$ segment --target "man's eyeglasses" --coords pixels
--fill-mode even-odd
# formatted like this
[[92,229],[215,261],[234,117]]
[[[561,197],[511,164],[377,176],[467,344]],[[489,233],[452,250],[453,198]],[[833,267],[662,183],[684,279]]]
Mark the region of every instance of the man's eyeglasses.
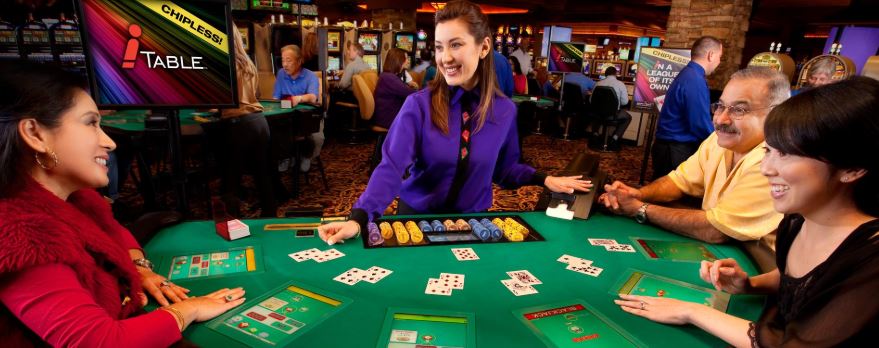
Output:
[[711,111],[715,114],[721,114],[724,110],[728,110],[731,118],[738,120],[740,120],[746,115],[753,111],[768,109],[773,107],[776,105],[771,105],[763,108],[755,109],[751,109],[738,105],[726,105],[721,102],[716,102],[710,105]]

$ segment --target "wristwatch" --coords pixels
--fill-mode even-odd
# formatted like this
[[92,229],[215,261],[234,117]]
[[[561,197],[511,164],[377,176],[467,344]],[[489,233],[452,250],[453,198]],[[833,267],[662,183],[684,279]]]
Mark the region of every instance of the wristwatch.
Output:
[[644,224],[648,219],[647,212],[647,208],[649,205],[649,203],[644,203],[638,210],[636,213],[635,217],[634,217],[637,223]]
[[134,259],[133,262],[136,266],[140,266],[141,267],[146,268],[152,271],[154,267],[153,263],[149,260],[144,258],[137,258],[139,259]]

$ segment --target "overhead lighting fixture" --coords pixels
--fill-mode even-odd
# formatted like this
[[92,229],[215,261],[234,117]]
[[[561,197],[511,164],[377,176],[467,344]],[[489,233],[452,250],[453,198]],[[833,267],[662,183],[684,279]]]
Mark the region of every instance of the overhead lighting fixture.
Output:
[[446,2],[430,2],[431,7],[436,11],[442,10],[446,5]]

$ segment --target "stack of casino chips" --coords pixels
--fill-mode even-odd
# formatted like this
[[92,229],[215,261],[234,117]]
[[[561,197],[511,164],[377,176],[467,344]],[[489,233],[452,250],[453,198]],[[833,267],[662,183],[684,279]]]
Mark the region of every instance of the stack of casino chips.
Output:
[[497,241],[501,239],[503,235],[501,228],[496,225],[486,218],[480,219],[480,223],[490,231],[491,237],[491,241]]
[[459,219],[455,221],[455,224],[458,229],[458,230],[463,231],[471,230],[471,226],[465,221],[463,219]]
[[423,220],[419,222],[418,222],[417,226],[422,232],[427,233],[433,232],[433,229],[431,225],[428,221]]
[[407,230],[411,240],[415,244],[420,243],[423,239],[423,234],[421,229],[417,225],[414,221],[407,221],[405,225],[406,230]]
[[379,228],[375,223],[371,222],[367,224],[368,232],[368,239],[369,245],[373,246],[383,244],[384,241]]
[[475,234],[480,240],[485,241],[491,241],[491,231],[481,223],[474,219],[468,219],[468,223],[472,230],[473,234]]
[[526,228],[514,220],[510,218],[506,218],[505,220],[501,220],[500,218],[496,218],[491,221],[501,229],[505,238],[512,242],[519,242],[523,241],[528,232]]
[[403,223],[398,221],[394,221],[392,225],[398,244],[403,245],[401,244],[406,244],[409,242],[410,238],[409,234]]
[[438,220],[433,220],[430,224],[431,229],[432,227],[433,232],[443,232],[445,231],[445,227],[443,224],[443,223]]
[[507,217],[504,221],[508,227],[520,233],[525,237],[527,237],[530,231],[524,226],[517,221],[509,217]]
[[451,220],[445,220],[443,223],[444,227],[446,231],[458,231],[458,228],[456,224]]
[[385,240],[390,239],[394,236],[394,231],[391,226],[388,222],[383,222],[379,224],[379,227],[381,235]]

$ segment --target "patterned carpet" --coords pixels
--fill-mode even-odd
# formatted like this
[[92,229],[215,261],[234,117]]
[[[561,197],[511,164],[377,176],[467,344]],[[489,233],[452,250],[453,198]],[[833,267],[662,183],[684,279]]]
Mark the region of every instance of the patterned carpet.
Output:
[[[279,208],[280,217],[288,209],[311,209],[323,211],[323,216],[336,216],[347,215],[355,201],[364,190],[369,179],[367,173],[369,157],[373,149],[373,143],[350,145],[328,139],[321,153],[330,190],[324,190],[314,166],[309,174],[309,184],[302,177],[300,198],[287,200]],[[563,141],[547,135],[530,135],[524,138],[523,150],[526,161],[537,169],[551,175],[560,172],[577,153],[586,150],[586,139]],[[621,152],[601,153],[601,168],[609,173],[610,178],[636,185],[639,179],[644,148],[625,145]],[[495,185],[492,211],[533,211],[542,187],[528,186],[513,190],[503,190]],[[124,186],[119,200],[125,208],[117,210],[117,218],[128,222],[142,212],[143,201],[130,179]],[[246,218],[254,218],[260,215],[255,189],[250,177],[245,176],[243,184],[246,192],[242,199],[241,214]],[[190,195],[190,219],[211,219],[208,209],[209,201],[204,193],[195,192]],[[167,192],[159,197],[160,202],[170,207],[174,206],[173,195]],[[213,195],[219,192],[219,179],[214,179],[208,184]],[[286,174],[281,178],[287,188],[291,188],[292,177]],[[386,213],[392,213],[397,206],[394,202]],[[652,173],[648,170],[648,179]],[[190,186],[199,186],[197,182]]]

